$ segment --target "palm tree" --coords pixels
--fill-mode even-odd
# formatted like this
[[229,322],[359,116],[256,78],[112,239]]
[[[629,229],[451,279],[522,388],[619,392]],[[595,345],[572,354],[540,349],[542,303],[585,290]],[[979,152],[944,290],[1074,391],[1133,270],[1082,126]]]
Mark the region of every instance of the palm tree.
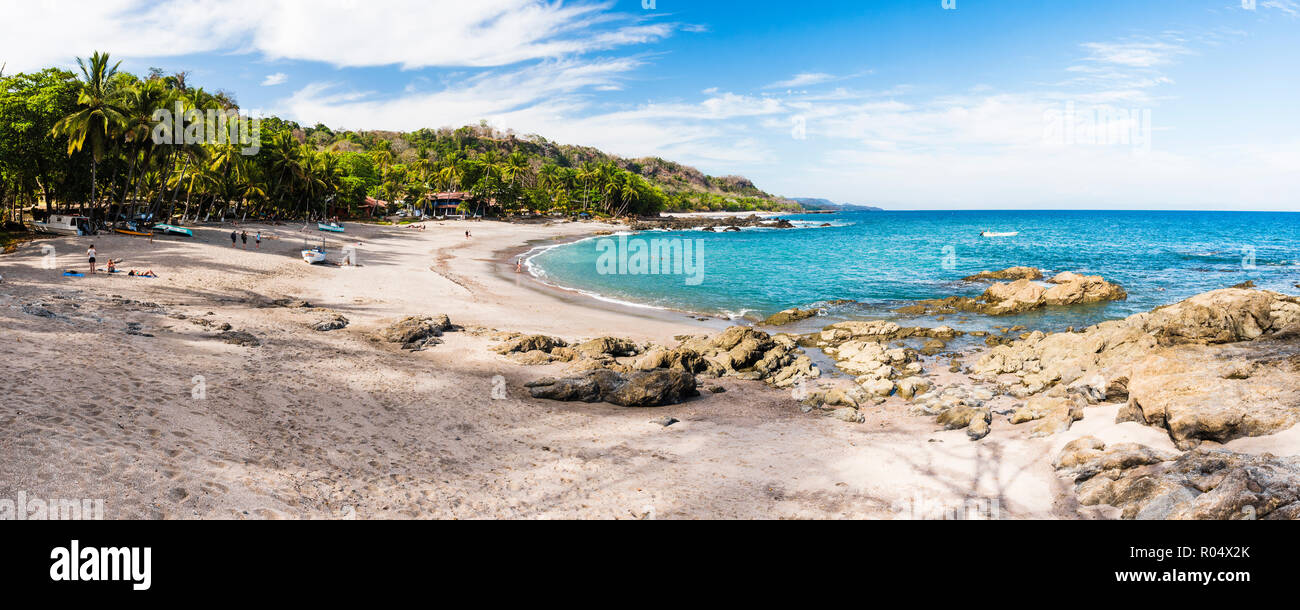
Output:
[[128,151],[130,158],[130,168],[127,181],[118,200],[119,209],[125,206],[125,200],[133,182],[135,186],[134,199],[138,201],[140,180],[136,180],[137,166],[142,157],[147,165],[152,145],[153,113],[156,109],[166,107],[171,97],[161,82],[155,80],[138,83],[125,91],[122,100],[122,105],[126,112],[127,121],[123,130],[126,143],[135,143]]
[[68,156],[83,149],[86,141],[90,140],[92,168],[91,204],[97,201],[97,167],[103,156],[105,145],[116,130],[127,124],[127,112],[118,103],[119,94],[113,82],[121,61],[109,68],[109,54],[96,52],[92,56],[88,65],[81,57],[76,58],[83,77],[82,85],[77,102],[81,109],[65,117],[54,125],[52,132],[56,137],[68,136]]
[[461,154],[457,152],[449,155],[443,166],[438,172],[438,177],[448,191],[457,191],[459,186],[465,175],[464,169],[461,163],[462,159]]
[[590,185],[592,180],[598,177],[598,170],[596,166],[589,161],[585,161],[578,168],[576,174],[576,178],[583,183],[583,210],[588,209],[590,201]]

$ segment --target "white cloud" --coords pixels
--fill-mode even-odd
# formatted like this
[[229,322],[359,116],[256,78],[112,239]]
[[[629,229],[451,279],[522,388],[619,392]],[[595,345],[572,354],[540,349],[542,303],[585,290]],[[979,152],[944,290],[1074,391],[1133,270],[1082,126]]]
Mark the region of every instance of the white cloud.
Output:
[[1170,63],[1178,56],[1189,52],[1184,46],[1174,43],[1158,41],[1132,41],[1128,42],[1091,42],[1081,45],[1091,52],[1087,59],[1093,62],[1139,68],[1149,68]]
[[275,86],[283,84],[288,81],[289,78],[287,74],[281,72],[267,75],[261,84],[264,86]]
[[[92,50],[106,50],[118,57],[151,58],[233,49],[266,57],[316,61],[347,67],[397,65],[410,69],[433,66],[489,67],[580,54],[655,41],[673,34],[676,25],[608,11],[609,3],[575,2],[570,3],[524,0],[375,0],[362,4],[348,0],[237,0],[218,6],[196,0],[101,0],[91,3],[69,0],[17,3],[6,8],[6,17],[0,24],[0,56],[16,71],[71,64],[76,54],[88,55]],[[77,41],[78,48],[68,48],[69,41]]]
[[1300,16],[1300,4],[1294,0],[1263,0],[1260,5],[1267,8],[1274,8],[1286,13],[1292,17]]
[[322,122],[338,127],[412,130],[424,127],[464,125],[528,109],[538,114],[579,105],[578,94],[586,89],[617,85],[619,77],[640,64],[637,59],[623,58],[592,61],[563,60],[543,63],[518,69],[482,73],[433,92],[410,92],[394,97],[383,97],[379,93],[351,90],[338,83],[314,83],[299,90],[279,104],[279,110],[289,118],[315,123]]
[[797,74],[786,80],[775,82],[768,85],[764,88],[771,89],[783,89],[809,86],[828,82],[836,78],[834,75],[823,73],[806,72]]

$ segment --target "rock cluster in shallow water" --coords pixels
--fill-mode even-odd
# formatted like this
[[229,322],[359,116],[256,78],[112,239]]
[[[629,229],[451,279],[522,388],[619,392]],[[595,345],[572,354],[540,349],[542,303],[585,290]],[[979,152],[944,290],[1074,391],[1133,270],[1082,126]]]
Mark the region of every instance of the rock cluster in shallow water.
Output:
[[1044,286],[1033,281],[1036,269],[1028,268],[1012,268],[999,272],[986,272],[965,279],[972,281],[1000,276],[1021,278],[1011,282],[994,283],[980,296],[975,298],[958,296],[920,301],[916,304],[898,309],[899,313],[914,315],[970,312],[991,315],[1002,315],[1022,313],[1045,307],[1083,304],[1122,300],[1127,298],[1127,292],[1118,285],[1107,281],[1100,276],[1086,276],[1068,272],[1061,273],[1047,280],[1051,286]]

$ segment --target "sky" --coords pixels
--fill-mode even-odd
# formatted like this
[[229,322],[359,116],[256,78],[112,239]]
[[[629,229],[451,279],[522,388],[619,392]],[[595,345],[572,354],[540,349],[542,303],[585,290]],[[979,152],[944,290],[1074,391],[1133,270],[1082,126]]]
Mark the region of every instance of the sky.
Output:
[[658,156],[696,166],[712,175],[744,175],[772,194],[905,209],[1193,209],[1300,210],[1300,0],[851,0],[839,1],[689,0],[545,1],[531,0],[236,0],[220,3],[187,0],[5,1],[0,52],[7,73],[74,64],[95,50],[111,52],[124,69],[143,75],[151,67],[187,72],[190,84],[233,92],[245,112],[340,128],[402,130],[480,123],[569,144],[589,145],[626,157]]

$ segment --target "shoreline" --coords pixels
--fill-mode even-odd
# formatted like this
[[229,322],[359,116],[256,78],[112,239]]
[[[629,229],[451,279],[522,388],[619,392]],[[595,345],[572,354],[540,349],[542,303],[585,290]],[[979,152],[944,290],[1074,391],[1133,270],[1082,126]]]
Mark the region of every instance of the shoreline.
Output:
[[[610,298],[603,298],[586,291],[547,282],[528,271],[528,260],[542,253],[540,249],[563,246],[599,236],[588,235],[546,239],[496,251],[493,256],[499,263],[496,267],[497,276],[503,280],[522,275],[529,282],[526,287],[537,292],[565,298],[567,302],[580,307],[587,307],[624,315],[665,322],[680,322],[682,318],[705,329],[714,331],[724,329],[729,321],[715,315],[689,311],[621,301]],[[517,273],[513,269],[513,261],[534,251],[539,251],[524,260],[524,271]]]

